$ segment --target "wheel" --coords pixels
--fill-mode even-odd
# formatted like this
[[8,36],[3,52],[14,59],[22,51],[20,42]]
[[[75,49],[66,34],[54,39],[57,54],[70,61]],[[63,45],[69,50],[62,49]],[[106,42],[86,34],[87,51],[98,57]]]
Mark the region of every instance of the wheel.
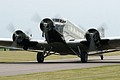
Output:
[[81,52],[81,61],[82,63],[86,63],[88,59],[88,55],[87,52]]
[[24,50],[28,50],[28,47],[26,46],[23,47]]
[[104,56],[103,58],[103,55],[100,55],[101,60],[103,60]]
[[38,52],[37,55],[37,59],[38,63],[43,63],[44,61],[44,56],[43,52]]

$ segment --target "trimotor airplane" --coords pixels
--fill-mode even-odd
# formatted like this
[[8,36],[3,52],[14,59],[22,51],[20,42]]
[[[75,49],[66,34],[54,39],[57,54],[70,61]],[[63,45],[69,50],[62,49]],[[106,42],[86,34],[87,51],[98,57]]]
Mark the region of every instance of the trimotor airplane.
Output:
[[[85,63],[86,62],[88,61],[88,56],[90,55],[96,55],[100,56],[101,60],[103,60],[103,53],[107,53],[106,52],[119,50],[120,44],[120,38],[109,38],[101,37],[99,31],[96,29],[92,28],[87,31],[86,31],[72,23],[68,20],[67,19],[51,18],[44,18],[40,23],[40,28],[42,32],[42,37],[45,37],[45,41],[33,40],[21,30],[18,30],[13,33],[12,40],[6,39],[0,39],[0,46],[5,48],[20,49],[28,50],[33,51],[37,51],[37,59],[38,63],[42,63],[44,62],[44,58],[50,55],[51,54],[55,53],[59,53],[61,55],[68,55],[68,54],[72,55],[76,55],[81,58],[81,62]],[[91,54],[91,50],[92,51],[96,52]],[[38,51],[39,50],[41,51]]]

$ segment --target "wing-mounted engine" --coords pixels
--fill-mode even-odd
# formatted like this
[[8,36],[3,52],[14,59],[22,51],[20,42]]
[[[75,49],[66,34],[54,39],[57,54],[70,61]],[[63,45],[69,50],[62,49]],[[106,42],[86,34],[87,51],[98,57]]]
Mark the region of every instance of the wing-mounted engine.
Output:
[[19,30],[18,30],[14,32],[12,37],[13,41],[13,46],[20,45],[18,46],[23,46],[23,49],[26,50],[27,50],[29,45],[30,45],[29,42],[30,44],[30,39],[23,31]]
[[101,42],[100,44],[101,40],[100,35],[98,31],[97,30],[92,28],[93,29],[90,29],[86,32],[85,37],[89,45],[89,50],[92,51],[99,50],[101,46]]

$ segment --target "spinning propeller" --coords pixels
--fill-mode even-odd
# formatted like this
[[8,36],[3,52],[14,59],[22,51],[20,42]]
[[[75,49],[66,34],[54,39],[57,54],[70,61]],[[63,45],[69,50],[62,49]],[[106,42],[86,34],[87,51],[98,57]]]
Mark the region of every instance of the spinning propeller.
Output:
[[12,37],[13,41],[13,44],[11,46],[13,47],[17,47],[17,45],[22,46],[23,46],[23,49],[27,50],[30,40],[30,37],[28,35],[30,32],[25,33],[21,30],[15,30],[15,28],[13,24],[8,24],[10,25],[6,28],[12,33],[13,33]]

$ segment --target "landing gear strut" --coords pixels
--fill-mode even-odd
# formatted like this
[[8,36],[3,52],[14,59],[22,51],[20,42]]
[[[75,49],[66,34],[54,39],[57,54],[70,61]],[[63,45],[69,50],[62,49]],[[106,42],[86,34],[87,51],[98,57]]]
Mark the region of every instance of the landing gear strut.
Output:
[[78,49],[78,53],[76,53],[71,47],[71,49],[77,56],[81,58],[81,62],[84,63],[86,63],[88,60],[88,53],[86,51],[82,51],[82,53],[79,46],[77,47]]
[[86,52],[81,52],[81,61],[82,63],[86,63],[88,60],[88,53]]

